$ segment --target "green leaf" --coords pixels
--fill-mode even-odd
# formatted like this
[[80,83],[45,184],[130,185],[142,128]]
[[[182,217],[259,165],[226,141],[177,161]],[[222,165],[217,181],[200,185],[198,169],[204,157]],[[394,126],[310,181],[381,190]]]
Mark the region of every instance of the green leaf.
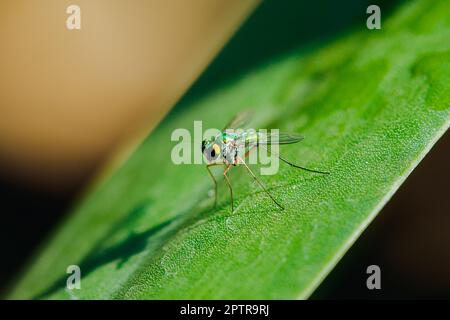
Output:
[[[450,122],[450,18],[450,2],[422,0],[407,3],[376,31],[365,30],[351,34],[313,52],[298,51],[277,60],[197,102],[171,113],[114,175],[89,193],[80,203],[42,251],[11,293],[10,298],[216,298],[305,298],[309,296],[448,127]],[[330,175],[311,174],[281,164],[278,175],[260,177],[272,193],[287,209],[280,211],[240,167],[232,168],[230,177],[234,189],[236,210],[231,214],[228,190],[222,180],[219,187],[219,206],[212,210],[213,198],[207,194],[214,187],[204,167],[199,165],[174,165],[171,161],[171,150],[175,143],[170,141],[172,131],[177,128],[193,129],[193,120],[203,120],[203,128],[222,127],[236,112],[249,108],[258,111],[252,125],[300,133],[307,137],[300,144],[281,146],[281,153],[287,158],[304,166],[331,171]],[[81,290],[65,291],[67,265],[79,264],[82,274]],[[201,137],[196,137],[192,148],[200,148]]]

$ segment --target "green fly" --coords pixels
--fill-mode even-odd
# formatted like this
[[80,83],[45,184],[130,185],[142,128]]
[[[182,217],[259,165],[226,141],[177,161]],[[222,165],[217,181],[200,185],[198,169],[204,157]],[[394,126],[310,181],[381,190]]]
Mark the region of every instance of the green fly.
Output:
[[[231,200],[231,210],[234,211],[233,196],[233,191],[230,180],[227,174],[231,167],[239,165],[243,165],[251,176],[278,207],[283,210],[284,208],[271,194],[261,181],[256,176],[245,161],[251,151],[260,147],[270,151],[266,146],[274,144],[284,145],[296,143],[303,140],[303,136],[291,133],[270,133],[252,130],[245,130],[239,129],[246,123],[249,118],[250,112],[246,112],[236,115],[218,135],[207,140],[203,140],[201,148],[203,154],[207,161],[207,169],[209,174],[213,180],[215,189],[215,206],[217,203],[217,182],[209,167],[221,165],[225,167],[223,174],[225,180],[229,188]],[[319,174],[329,174],[329,172],[320,171],[306,168],[292,163],[279,155],[271,152],[281,160],[292,167]]]

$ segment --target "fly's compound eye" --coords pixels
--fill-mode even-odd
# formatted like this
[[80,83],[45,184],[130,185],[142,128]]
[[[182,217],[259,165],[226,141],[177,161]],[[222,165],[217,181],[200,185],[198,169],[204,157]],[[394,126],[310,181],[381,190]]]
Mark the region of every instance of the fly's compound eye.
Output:
[[220,147],[216,144],[214,144],[211,149],[211,158],[214,159],[220,154]]

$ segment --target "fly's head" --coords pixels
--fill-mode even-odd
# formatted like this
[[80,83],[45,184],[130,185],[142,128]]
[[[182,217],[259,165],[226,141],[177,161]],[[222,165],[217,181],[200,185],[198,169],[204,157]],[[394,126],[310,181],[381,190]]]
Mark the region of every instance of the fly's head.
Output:
[[205,157],[208,163],[213,163],[218,162],[221,156],[222,148],[221,144],[213,137],[210,139],[204,140],[203,139],[201,149],[202,147],[202,153]]

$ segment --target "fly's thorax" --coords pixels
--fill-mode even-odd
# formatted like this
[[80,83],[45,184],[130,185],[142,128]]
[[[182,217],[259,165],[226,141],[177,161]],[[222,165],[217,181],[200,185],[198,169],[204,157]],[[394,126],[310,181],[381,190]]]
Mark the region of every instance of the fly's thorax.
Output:
[[245,150],[245,145],[243,140],[239,139],[234,139],[236,140],[231,140],[227,142],[224,146],[223,152],[222,154],[224,162],[228,164],[236,165],[239,163],[238,159],[240,158],[244,158]]

